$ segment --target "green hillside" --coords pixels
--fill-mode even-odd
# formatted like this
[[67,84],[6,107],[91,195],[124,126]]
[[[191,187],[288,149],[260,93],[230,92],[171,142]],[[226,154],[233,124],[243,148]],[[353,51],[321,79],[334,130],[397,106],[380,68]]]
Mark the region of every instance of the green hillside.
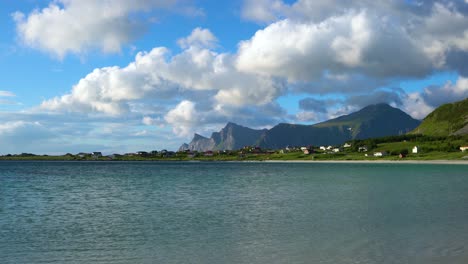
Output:
[[444,104],[436,109],[425,118],[419,127],[412,131],[412,133],[421,134],[432,136],[440,136],[459,135],[463,135],[468,134],[468,98],[458,102],[448,104]]

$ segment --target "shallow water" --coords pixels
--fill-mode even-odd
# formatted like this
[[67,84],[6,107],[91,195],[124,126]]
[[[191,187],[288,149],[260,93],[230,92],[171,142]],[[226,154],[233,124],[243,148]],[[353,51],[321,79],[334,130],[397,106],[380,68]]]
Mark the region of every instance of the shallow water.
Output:
[[287,263],[468,263],[468,165],[389,164],[210,163],[119,162],[0,162],[0,263]]

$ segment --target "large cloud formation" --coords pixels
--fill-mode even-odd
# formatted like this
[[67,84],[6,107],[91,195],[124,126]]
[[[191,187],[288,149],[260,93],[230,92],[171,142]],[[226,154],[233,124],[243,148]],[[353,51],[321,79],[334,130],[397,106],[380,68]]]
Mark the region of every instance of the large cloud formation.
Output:
[[[184,100],[174,109],[168,112],[165,120],[175,127],[174,131],[185,136],[188,132],[188,127],[178,129],[182,123],[191,128],[200,124],[203,120],[196,114],[192,112],[208,107],[213,115],[210,120],[217,119],[220,114],[226,113],[226,109],[230,109],[254,106],[263,107],[271,103],[282,94],[285,88],[284,83],[272,77],[238,71],[235,67],[235,56],[225,53],[218,53],[207,48],[213,46],[214,36],[209,30],[196,28],[191,35],[179,41],[183,50],[180,54],[170,57],[168,49],[161,47],[155,48],[149,52],[141,52],[137,54],[134,61],[124,68],[116,67],[108,67],[96,69],[78,82],[69,94],[44,101],[40,107],[45,110],[93,113],[102,113],[112,115],[119,115],[131,113],[136,102],[147,103],[150,97],[153,101],[164,100],[163,104],[184,96],[198,100],[197,107],[190,100]],[[190,114],[190,122],[185,122],[188,118],[177,118],[176,113],[183,109]]]
[[166,9],[175,5],[178,0],[135,0],[131,1],[123,0],[55,0],[49,6],[40,10],[35,10],[28,15],[17,11],[13,16],[17,25],[18,37],[27,45],[48,52],[60,58],[69,53],[80,54],[96,48],[108,53],[119,52],[123,44],[127,44],[143,33],[147,26],[147,21],[137,20],[132,14],[151,11],[157,9]]
[[[387,102],[403,108],[417,118],[421,118],[439,104],[467,97],[466,63],[458,58],[468,58],[468,9],[466,1],[374,1],[334,0],[330,1],[302,0],[289,4],[279,0],[245,1],[244,18],[267,24],[250,38],[239,43],[238,50],[232,53],[217,53],[218,39],[207,29],[197,28],[188,36],[177,41],[183,51],[173,55],[166,47],[157,47],[148,52],[139,52],[133,61],[125,67],[108,67],[96,69],[78,82],[68,94],[43,101],[42,110],[106,114],[116,116],[134,113],[142,106],[161,106],[158,113],[145,113],[144,124],[165,123],[171,125],[177,134],[185,136],[197,129],[243,117],[240,122],[247,125],[270,125],[279,120],[315,121],[351,111],[368,103]],[[96,43],[104,50],[113,51],[132,36],[126,34],[122,37],[109,29],[109,39],[95,40],[93,34],[75,47],[71,44],[62,46],[52,40],[43,43],[36,35],[33,25],[45,21],[49,13],[55,18],[61,14],[70,15],[76,1],[62,1],[64,8],[52,5],[47,9],[30,14],[27,19],[17,14],[18,27],[25,40],[55,52],[59,57],[68,52],[80,52],[84,43]],[[429,87],[423,91],[407,93],[395,86],[402,80],[418,80],[442,71],[455,72],[460,75],[454,84],[448,83],[440,87]],[[312,97],[300,103],[301,113],[292,118],[277,102],[277,98],[292,92],[306,93]],[[323,109],[315,98],[329,94],[339,95],[345,99],[334,101],[332,109]],[[157,5],[158,1],[137,1],[134,6],[124,9],[123,14],[149,8],[148,4]],[[136,26],[125,16],[118,16],[117,21],[131,27]],[[276,118],[264,118],[267,113],[274,114]],[[50,20],[55,25],[61,20]]]

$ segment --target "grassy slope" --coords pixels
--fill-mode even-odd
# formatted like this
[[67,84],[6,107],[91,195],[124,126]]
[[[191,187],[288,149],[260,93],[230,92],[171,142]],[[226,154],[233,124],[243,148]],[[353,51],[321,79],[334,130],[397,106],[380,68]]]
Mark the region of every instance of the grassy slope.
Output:
[[447,136],[454,133],[464,127],[468,122],[468,98],[466,99],[455,103],[447,104],[441,106],[435,110],[424,119],[421,125],[412,132],[412,133],[428,135],[433,136]]

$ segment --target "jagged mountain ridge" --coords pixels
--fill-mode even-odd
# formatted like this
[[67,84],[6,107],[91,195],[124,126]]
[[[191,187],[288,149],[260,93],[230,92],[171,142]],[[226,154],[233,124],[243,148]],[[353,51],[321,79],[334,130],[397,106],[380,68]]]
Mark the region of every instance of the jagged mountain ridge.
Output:
[[228,150],[239,149],[247,145],[256,145],[262,134],[267,132],[267,129],[257,130],[246,127],[230,122],[220,131],[212,133],[211,137],[209,138],[204,137],[198,134],[195,134],[193,140],[188,144],[183,144],[179,150],[203,151],[210,150]]
[[419,125],[420,121],[413,118],[399,109],[390,106],[386,104],[377,104],[368,106],[356,112],[320,123],[312,125],[303,125],[282,123],[277,125],[270,129],[257,130],[238,125],[233,123],[229,123],[219,132],[214,132],[210,138],[207,138],[196,134],[186,149],[194,151],[219,150],[232,150],[241,148],[247,145],[253,145],[271,149],[277,149],[289,146],[318,145],[336,145],[352,139],[361,139],[402,134],[411,131]]

